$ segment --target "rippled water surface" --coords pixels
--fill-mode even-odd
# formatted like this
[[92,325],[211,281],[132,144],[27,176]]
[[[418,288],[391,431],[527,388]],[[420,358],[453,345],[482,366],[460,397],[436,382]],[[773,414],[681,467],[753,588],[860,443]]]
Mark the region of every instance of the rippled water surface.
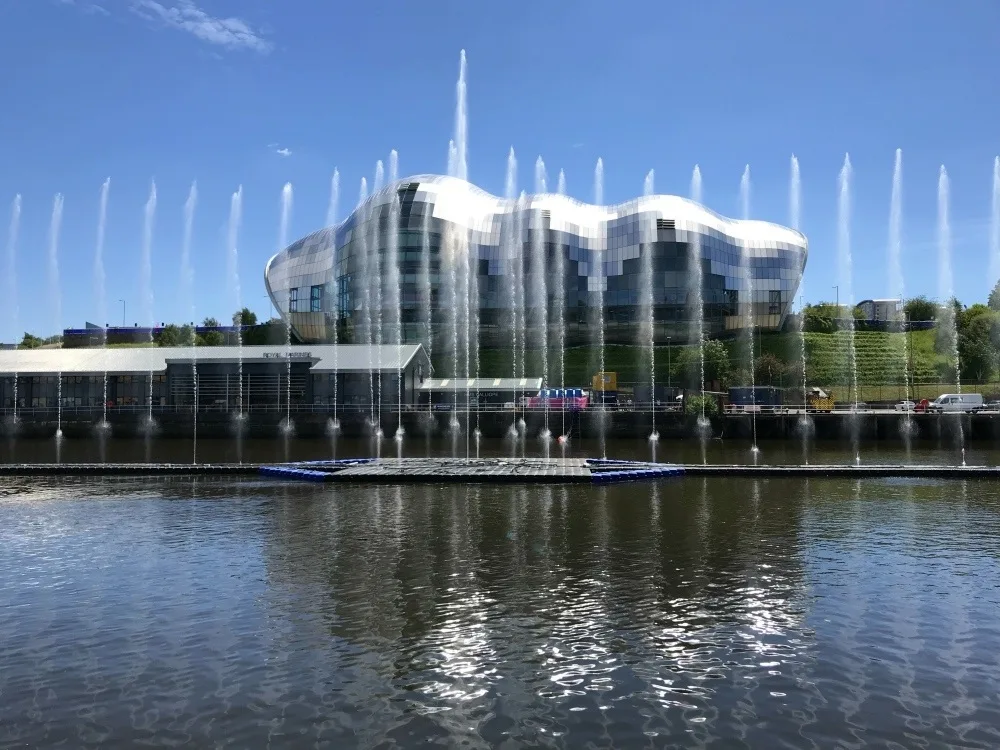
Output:
[[190,745],[201,747],[662,747],[779,748],[1000,746],[1000,490],[992,482],[684,480],[610,488],[426,487],[382,488],[176,479],[0,482],[0,747]]

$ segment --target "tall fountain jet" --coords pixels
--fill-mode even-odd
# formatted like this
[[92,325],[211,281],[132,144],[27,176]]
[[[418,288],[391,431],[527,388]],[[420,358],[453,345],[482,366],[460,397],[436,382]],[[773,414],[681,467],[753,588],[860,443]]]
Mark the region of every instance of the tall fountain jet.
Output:
[[[706,460],[706,442],[710,433],[710,423],[705,414],[705,352],[704,297],[703,288],[704,264],[702,258],[701,234],[695,231],[691,240],[688,244],[687,309],[690,329],[688,339],[698,347],[699,362],[698,383],[700,395],[700,412],[697,422],[697,431],[701,448],[703,464]],[[692,200],[699,205],[703,204],[702,174],[697,163],[692,172],[690,187],[690,195]]]
[[[531,277],[529,287],[531,297],[528,308],[531,312],[532,320],[528,329],[531,333],[531,348],[538,352],[540,361],[538,371],[544,379],[545,385],[549,385],[548,359],[548,293],[546,252],[544,214],[540,208],[532,212],[531,221],[533,225],[531,233],[531,255],[529,264]],[[535,167],[535,187],[536,197],[546,193],[546,172],[543,160],[539,155]],[[547,419],[544,431],[548,430]],[[543,440],[547,438],[543,431]]]
[[[54,327],[58,334],[62,331],[61,295],[58,252],[64,201],[62,194],[55,194],[49,229],[48,248],[49,298],[51,302],[54,315]],[[62,374],[60,370],[57,374],[57,425],[56,434],[57,442],[62,436],[61,424],[62,410]]]
[[[646,238],[641,247],[640,288],[640,338],[639,347],[647,349],[649,370],[650,396],[650,411],[652,430],[649,436],[650,442],[655,444],[659,438],[656,425],[655,364],[655,314],[653,292],[653,253],[655,236]],[[647,197],[654,195],[654,171],[650,170],[645,177],[643,195]]]
[[[741,269],[744,303],[746,314],[743,330],[748,356],[750,385],[751,389],[751,423],[752,443],[751,452],[755,461],[759,453],[759,448],[757,444],[756,414],[755,349],[754,351],[756,322],[755,288],[751,249],[745,240],[741,244]],[[750,165],[747,163],[740,184],[740,200],[741,218],[745,221],[750,219],[751,195],[751,180]]]
[[651,196],[655,194],[655,171],[651,168],[644,179],[643,194],[645,196]]
[[991,287],[1000,281],[1000,156],[996,156],[994,161],[993,170],[992,198],[991,207],[990,252],[990,262],[991,274],[989,280]]
[[517,195],[517,161],[513,147],[511,147],[507,159],[505,182],[505,197],[512,210],[502,217],[502,252],[508,266],[507,278],[509,286],[508,292],[511,306],[509,323],[511,335],[512,367],[512,377],[519,377],[518,355],[520,347],[519,334],[519,315],[517,303],[518,294],[517,269],[520,239],[516,232],[517,217],[515,211]]
[[[895,155],[890,206],[888,254],[888,267],[890,297],[903,301],[905,294],[902,255],[902,150],[897,148]],[[908,365],[908,347],[906,335],[899,335],[900,344],[897,352],[904,388],[904,399],[910,400],[910,377]],[[893,323],[899,332],[905,334],[906,324],[898,315]]]
[[[558,384],[560,389],[565,389],[565,348],[566,344],[565,327],[566,285],[564,252],[560,246],[556,246],[553,253],[553,264],[552,279],[554,283],[553,302],[553,310],[555,329],[559,376]],[[565,445],[567,440],[565,420],[565,397],[561,399],[562,405],[561,411],[562,423],[559,439],[560,445]],[[566,181],[564,172],[561,168],[558,176],[557,191],[558,195],[564,196],[566,192]]]
[[[474,249],[469,233],[465,229],[454,238],[458,255],[460,288],[460,313],[462,323],[464,375],[466,379],[466,421],[468,427],[469,417],[469,392],[468,383],[474,366],[478,376],[479,348],[478,344],[479,326],[478,253]],[[464,48],[460,54],[460,69],[456,89],[456,103],[454,133],[454,161],[452,175],[466,184],[469,178],[468,167],[468,114],[466,54]],[[468,441],[471,430],[466,431],[466,451],[468,454]],[[477,425],[475,432],[477,451],[479,436]]]
[[[197,464],[197,445],[199,387],[198,380],[197,351],[194,326],[195,312],[194,271],[191,258],[194,219],[197,203],[197,184],[193,182],[183,208],[183,233],[182,237],[180,278],[181,282],[181,303],[182,309],[191,322],[188,341],[192,365],[192,395],[193,399],[192,424],[192,463]],[[242,315],[239,322],[242,324]]]
[[331,227],[335,226],[337,220],[338,208],[340,193],[340,175],[339,170],[335,167],[331,180],[331,186],[330,197],[326,219],[326,226]]
[[[604,378],[605,360],[605,336],[604,295],[606,280],[604,265],[604,232],[599,231],[595,244],[593,256],[593,268],[588,270],[593,300],[592,304],[595,312],[595,321],[592,329],[595,339],[594,344],[598,353],[598,371]],[[604,206],[604,168],[602,159],[598,158],[595,168],[594,179],[594,198],[596,206]],[[606,457],[605,426],[605,401],[603,391],[599,394],[600,408],[598,433],[601,458]]]
[[393,187],[389,217],[387,251],[387,286],[389,314],[389,342],[396,345],[396,406],[397,427],[395,435],[398,453],[401,449],[404,432],[402,424],[402,371],[401,367],[403,336],[402,326],[400,257],[399,240],[401,217],[401,205],[398,193]]
[[[293,433],[294,428],[290,413],[292,363],[291,358],[291,313],[293,312],[291,302],[291,284],[289,284],[289,291],[287,301],[288,324],[286,328],[285,356],[286,364],[286,389],[285,398],[286,414],[282,429],[283,434],[287,437]],[[279,231],[279,252],[287,252],[289,227],[291,218],[293,199],[293,190],[290,182],[284,185],[281,196],[281,209]],[[290,269],[291,265],[286,257],[285,267]]]
[[[227,274],[231,298],[237,310],[242,310],[241,288],[239,273],[239,236],[242,219],[242,185],[232,194],[227,229]],[[237,443],[237,453],[238,461],[242,462],[242,440],[246,419],[244,411],[243,384],[243,340],[242,331],[237,328],[237,409],[233,419],[233,425]]]
[[853,316],[854,301],[853,292],[853,262],[850,230],[851,220],[851,192],[852,168],[849,156],[845,154],[845,159],[838,177],[838,218],[837,239],[839,274],[839,293],[846,302],[846,312],[837,309],[839,328],[846,331],[847,341],[845,361],[851,398],[856,406],[859,401],[855,340],[855,328]]
[[391,149],[388,164],[388,181],[390,185],[399,180],[398,155],[397,149]]
[[860,464],[860,425],[858,421],[858,406],[859,402],[857,362],[855,340],[853,281],[853,262],[850,230],[851,220],[851,191],[852,169],[849,155],[845,154],[845,159],[838,177],[838,218],[837,239],[839,274],[838,295],[846,299],[846,312],[838,305],[838,329],[846,333],[846,349],[845,358],[846,376],[850,396],[853,400],[853,409],[849,421],[849,427],[856,464]]
[[[946,168],[942,165],[939,172],[937,198],[938,220],[937,233],[939,293],[938,334],[949,359],[949,365],[953,368],[957,394],[962,393],[956,314],[956,303],[954,297],[950,219],[950,184]],[[963,428],[960,416],[958,420],[958,434],[963,466],[966,465]]]
[[[13,335],[17,337],[19,326],[19,316],[17,280],[17,265],[16,261],[22,205],[22,194],[16,194],[12,203],[6,249],[8,275],[7,294]],[[10,435],[16,434],[18,418],[18,374],[15,370],[13,374],[13,413],[9,426]]]
[[[802,406],[802,416],[799,421],[798,426],[802,440],[803,463],[808,465],[809,449],[809,439],[813,429],[813,423],[808,413],[807,358],[804,327],[804,307],[800,302],[799,313],[795,319],[795,334],[799,351]],[[790,159],[789,212],[790,226],[799,232],[801,224],[801,179],[799,161],[793,153]],[[800,301],[804,298],[802,282],[799,282]]]
[[961,394],[961,387],[957,343],[957,331],[956,310],[953,302],[954,296],[950,221],[950,183],[946,169],[942,164],[939,171],[937,195],[937,208],[938,214],[937,233],[939,298],[939,330],[949,362],[949,367],[953,369],[957,392]]
[[378,198],[384,187],[385,175],[383,161],[377,160],[373,188],[373,197],[372,206],[376,213],[368,225],[372,240],[369,246],[371,257],[369,262],[372,312],[374,325],[371,342],[374,346],[375,358],[375,375],[376,423],[375,437],[380,440],[382,435],[381,425],[382,397],[382,346],[385,342],[383,326],[384,294],[384,283],[382,261],[383,231],[381,206],[377,206]]
[[[141,274],[142,316],[144,321],[149,327],[149,342],[151,346],[154,340],[153,333],[155,326],[155,320],[153,314],[152,247],[157,198],[155,180],[151,185],[150,193],[144,208],[144,216],[141,253]],[[146,425],[147,439],[151,436],[154,429],[153,406],[153,370],[147,372],[148,388],[147,398],[148,406]]]
[[[97,304],[98,318],[102,327],[102,349],[107,347],[108,315],[106,293],[106,279],[104,259],[104,254],[107,214],[110,186],[110,177],[104,181],[101,187],[99,199],[99,209],[94,262],[94,276],[95,298]],[[97,429],[103,461],[105,450],[105,441],[110,429],[110,424],[107,418],[108,388],[108,372],[105,357],[105,364],[102,374],[102,417]]]
[[[329,327],[333,348],[333,417],[327,424],[327,432],[333,442],[333,458],[336,458],[336,437],[340,430],[340,425],[337,413],[338,397],[339,363],[339,350],[338,345],[340,314],[339,285],[337,281],[335,264],[332,282],[328,286],[325,294],[326,300],[327,320],[333,320]],[[340,191],[340,177],[339,170],[335,167],[331,181],[331,191],[326,220],[326,224],[330,229],[331,233],[330,242],[335,247],[336,238],[332,228],[336,226],[339,207]]]
[[750,165],[747,164],[741,178],[740,187],[740,216],[745,220],[749,219],[751,212],[751,178]]
[[[358,273],[361,292],[361,321],[360,330],[355,333],[354,343],[369,345],[373,343],[372,304],[373,297],[371,279],[372,272],[370,255],[371,239],[371,206],[368,202],[367,178],[361,178],[358,206],[363,209],[363,223],[365,230],[357,233],[360,245],[359,252],[359,268]],[[370,345],[368,351],[369,397],[370,408],[369,423],[373,430],[376,428],[375,411],[375,387],[374,362]]]
[[102,184],[99,199],[99,209],[94,261],[94,288],[98,319],[103,327],[104,344],[106,345],[108,313],[106,295],[106,277],[104,259],[104,252],[109,195],[111,180],[109,176]]

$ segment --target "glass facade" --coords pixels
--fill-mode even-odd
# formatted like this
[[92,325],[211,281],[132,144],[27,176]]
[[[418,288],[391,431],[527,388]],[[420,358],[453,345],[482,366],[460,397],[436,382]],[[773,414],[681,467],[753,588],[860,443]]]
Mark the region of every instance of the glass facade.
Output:
[[700,262],[706,335],[734,334],[752,319],[763,330],[778,330],[791,307],[807,258],[807,239],[799,232],[768,222],[730,220],[682,197],[648,196],[614,206],[592,206],[561,195],[535,195],[507,201],[449,176],[420,176],[400,180],[366,199],[341,223],[305,237],[271,259],[265,273],[267,289],[277,309],[290,321],[298,339],[307,342],[363,343],[381,337],[384,344],[395,340],[389,321],[394,320],[396,274],[389,273],[393,255],[398,256],[398,297],[403,341],[418,342],[426,339],[428,313],[435,337],[454,321],[466,293],[482,346],[505,345],[516,309],[524,308],[528,327],[541,325],[542,298],[550,325],[561,317],[565,324],[567,346],[589,341],[595,308],[603,297],[606,342],[635,343],[639,330],[644,273],[649,273],[655,338],[686,338],[693,313],[692,262]]

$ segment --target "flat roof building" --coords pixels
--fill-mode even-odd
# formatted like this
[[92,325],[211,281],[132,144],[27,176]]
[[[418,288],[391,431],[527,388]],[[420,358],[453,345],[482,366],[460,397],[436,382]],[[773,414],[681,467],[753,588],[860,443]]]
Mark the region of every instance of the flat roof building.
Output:
[[63,407],[146,406],[163,407],[193,406],[197,397],[198,407],[245,411],[291,404],[305,406],[345,405],[371,406],[371,393],[381,393],[384,404],[415,403],[420,383],[432,373],[426,352],[418,343],[399,346],[331,345],[97,348],[0,350],[0,405],[5,411],[14,408],[16,394],[17,408],[56,408],[61,394]]

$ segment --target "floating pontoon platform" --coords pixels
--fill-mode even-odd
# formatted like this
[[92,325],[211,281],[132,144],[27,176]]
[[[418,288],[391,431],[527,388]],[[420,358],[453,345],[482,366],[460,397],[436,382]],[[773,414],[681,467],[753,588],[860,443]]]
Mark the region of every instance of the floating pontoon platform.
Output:
[[306,481],[385,484],[406,483],[579,483],[596,484],[641,480],[684,475],[683,466],[671,464],[605,459],[525,457],[512,458],[391,458],[301,462],[262,466],[260,470],[261,475]]

